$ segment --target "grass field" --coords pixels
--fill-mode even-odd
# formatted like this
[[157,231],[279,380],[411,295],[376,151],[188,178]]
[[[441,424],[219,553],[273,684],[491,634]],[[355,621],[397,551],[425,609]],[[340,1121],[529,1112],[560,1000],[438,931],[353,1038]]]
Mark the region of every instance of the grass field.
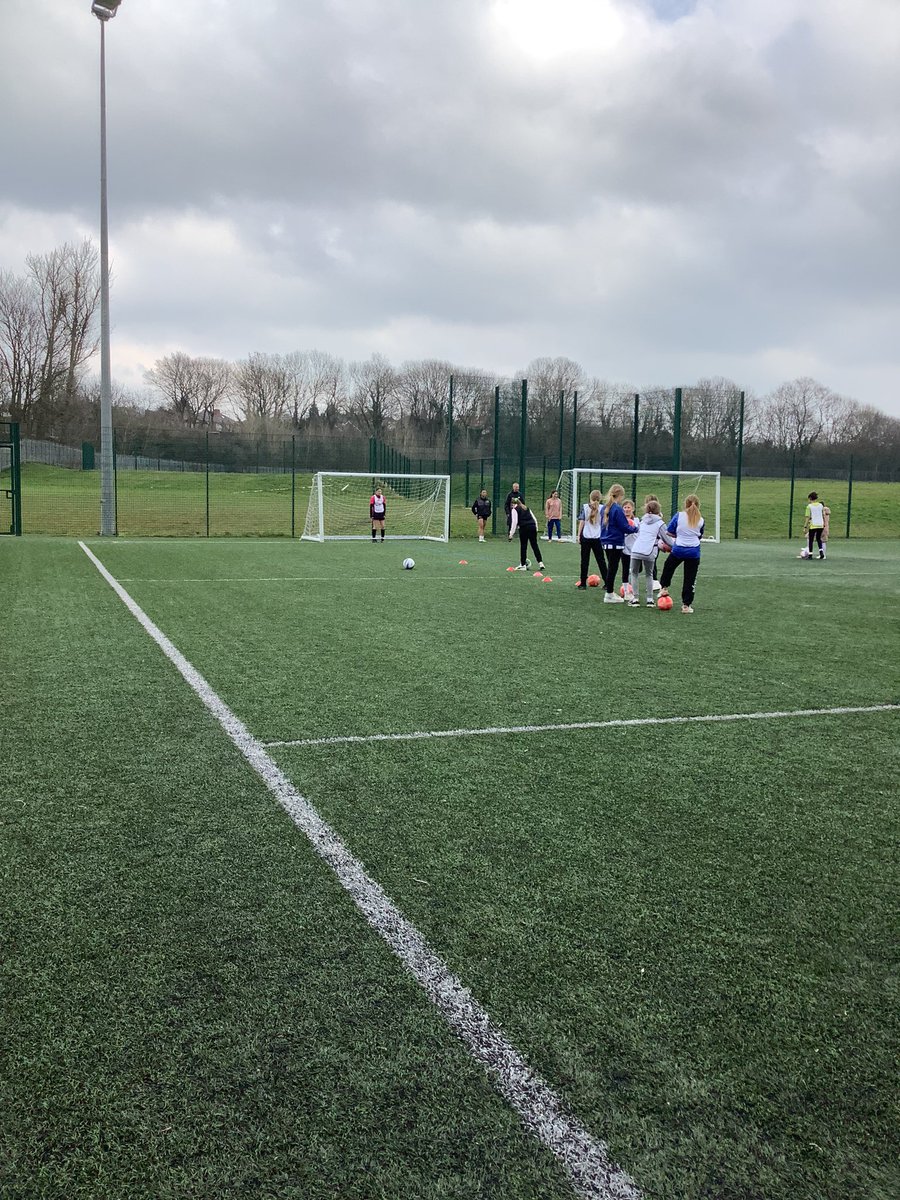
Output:
[[[210,473],[209,480],[209,536],[251,536],[286,537],[302,535],[310,495],[311,475],[297,475],[293,489],[290,475]],[[118,471],[118,531],[125,536],[205,536],[207,531],[206,474],[196,472]],[[97,534],[99,518],[99,474],[29,463],[22,468],[23,532],[84,537]],[[743,478],[741,493],[741,538],[785,538],[789,531],[790,480]],[[868,539],[900,538],[900,484],[857,482],[853,485],[851,535]],[[812,478],[795,480],[793,533],[799,539],[808,492],[818,490],[832,509],[832,539],[845,538],[848,494],[846,482],[830,483]],[[466,505],[464,477],[453,477],[451,536],[471,537],[475,530],[474,518]],[[732,477],[721,479],[721,540],[733,538],[736,482]],[[539,514],[543,512],[543,476],[534,472],[528,478],[527,498]],[[470,500],[477,496],[480,478],[470,479]],[[361,532],[367,529],[368,509],[362,505]],[[501,491],[505,495],[511,480],[504,476]],[[556,477],[547,479],[547,489],[555,487]],[[629,486],[631,477],[624,472],[622,482]],[[607,473],[603,478],[607,486],[612,477]]]
[[[576,548],[548,547],[550,583],[504,570],[514,560],[505,544],[309,544],[286,540],[92,540],[87,545],[225,703],[507,1036],[645,1197],[672,1200],[893,1200],[900,1188],[896,1112],[899,709],[900,701],[900,542],[833,540],[826,563],[800,561],[784,541],[706,547],[693,616],[602,605],[599,592],[576,592]],[[6,915],[2,961],[4,1036],[0,1042],[0,1194],[6,1200],[329,1200],[614,1197],[607,1183],[577,1190],[558,1159],[530,1132],[216,720],[73,540],[0,538],[0,662],[3,682],[0,868]],[[747,720],[605,725],[611,721],[760,713]],[[371,735],[452,732],[452,736],[367,740]],[[872,709],[790,716],[805,709]]]

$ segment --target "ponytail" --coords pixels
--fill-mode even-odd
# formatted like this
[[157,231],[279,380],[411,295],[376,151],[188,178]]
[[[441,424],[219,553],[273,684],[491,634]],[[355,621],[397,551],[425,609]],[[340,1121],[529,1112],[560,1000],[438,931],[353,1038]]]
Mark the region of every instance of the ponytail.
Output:
[[600,504],[601,494],[599,490],[596,489],[591,492],[589,497],[590,523],[595,526]]
[[700,504],[698,496],[694,494],[689,494],[685,499],[685,513],[687,518],[687,522],[690,528],[695,529],[701,524],[702,518],[700,508]]
[[607,494],[605,502],[605,507],[608,514],[613,503],[621,502],[625,495],[624,490],[621,484],[615,483],[610,488]]

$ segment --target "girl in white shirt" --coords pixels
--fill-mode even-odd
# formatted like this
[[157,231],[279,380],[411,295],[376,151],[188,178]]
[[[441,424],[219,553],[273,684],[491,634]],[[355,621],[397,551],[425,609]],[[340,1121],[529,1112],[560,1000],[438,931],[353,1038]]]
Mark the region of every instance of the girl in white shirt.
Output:
[[633,590],[628,603],[633,607],[638,606],[640,597],[640,576],[643,571],[645,580],[646,606],[655,607],[653,596],[653,575],[658,551],[657,544],[659,539],[664,538],[668,543],[672,540],[666,531],[659,504],[655,499],[648,499],[645,504],[645,511],[640,523],[631,548],[630,581]]
[[590,494],[589,500],[581,509],[578,520],[577,535],[581,550],[580,579],[576,586],[583,589],[587,588],[587,578],[591,553],[595,557],[601,579],[605,584],[606,574],[606,567],[601,546],[601,525],[602,521],[601,492],[595,489]]

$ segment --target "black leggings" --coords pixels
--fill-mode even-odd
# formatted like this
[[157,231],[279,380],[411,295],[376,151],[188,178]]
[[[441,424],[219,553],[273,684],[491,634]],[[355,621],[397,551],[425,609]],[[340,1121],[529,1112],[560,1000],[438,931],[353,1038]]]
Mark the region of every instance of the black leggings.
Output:
[[530,526],[525,528],[519,527],[518,531],[520,542],[520,561],[521,565],[525,565],[527,558],[527,548],[530,544],[536,562],[542,562],[542,555],[537,542],[537,526]]
[[808,548],[810,553],[812,553],[814,541],[817,543],[819,551],[822,552],[822,528],[808,529]]
[[688,606],[692,604],[695,593],[694,586],[699,568],[700,558],[683,558],[672,552],[667,556],[660,581],[663,588],[668,588],[672,581],[675,569],[683,563],[684,569],[681,597],[683,605]]
[[607,546],[605,549],[607,564],[607,570],[604,582],[606,592],[610,594],[614,591],[615,579],[620,560],[623,555],[623,547],[618,548]]
[[582,537],[580,544],[581,557],[580,572],[580,582],[583,588],[587,585],[587,576],[590,563],[591,552],[597,561],[600,578],[605,582],[606,574],[606,568],[599,538],[588,538]]

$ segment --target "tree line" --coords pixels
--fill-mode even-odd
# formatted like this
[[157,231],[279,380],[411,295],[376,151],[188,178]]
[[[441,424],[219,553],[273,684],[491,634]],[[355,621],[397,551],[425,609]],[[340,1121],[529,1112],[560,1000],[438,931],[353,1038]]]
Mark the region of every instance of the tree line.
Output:
[[[495,432],[495,388],[500,394],[499,436],[503,456],[512,459],[519,453],[523,379],[527,380],[527,450],[529,457],[570,460],[577,420],[577,460],[619,465],[631,463],[636,432],[640,467],[671,465],[674,411],[672,386],[639,387],[591,376],[576,362],[566,357],[537,357],[509,377],[437,359],[410,360],[395,366],[381,355],[350,362],[318,350],[294,350],[283,354],[254,352],[236,362],[175,352],[158,359],[146,373],[144,391],[114,387],[114,423],[120,443],[151,454],[153,444],[194,441],[200,432],[243,434],[264,443],[299,435],[326,440],[339,437],[376,438],[412,458],[446,455],[451,377],[454,458],[492,455]],[[99,256],[89,240],[28,257],[23,276],[0,270],[0,414],[20,422],[24,435],[64,442],[97,441],[99,434],[99,382],[90,370],[98,350]],[[900,476],[900,421],[807,377],[784,382],[765,395],[744,395],[743,454],[746,469],[801,467],[845,469],[851,455],[856,469],[892,479]],[[688,468],[729,471],[735,468],[741,427],[741,388],[732,380],[714,376],[682,389],[682,462]]]

